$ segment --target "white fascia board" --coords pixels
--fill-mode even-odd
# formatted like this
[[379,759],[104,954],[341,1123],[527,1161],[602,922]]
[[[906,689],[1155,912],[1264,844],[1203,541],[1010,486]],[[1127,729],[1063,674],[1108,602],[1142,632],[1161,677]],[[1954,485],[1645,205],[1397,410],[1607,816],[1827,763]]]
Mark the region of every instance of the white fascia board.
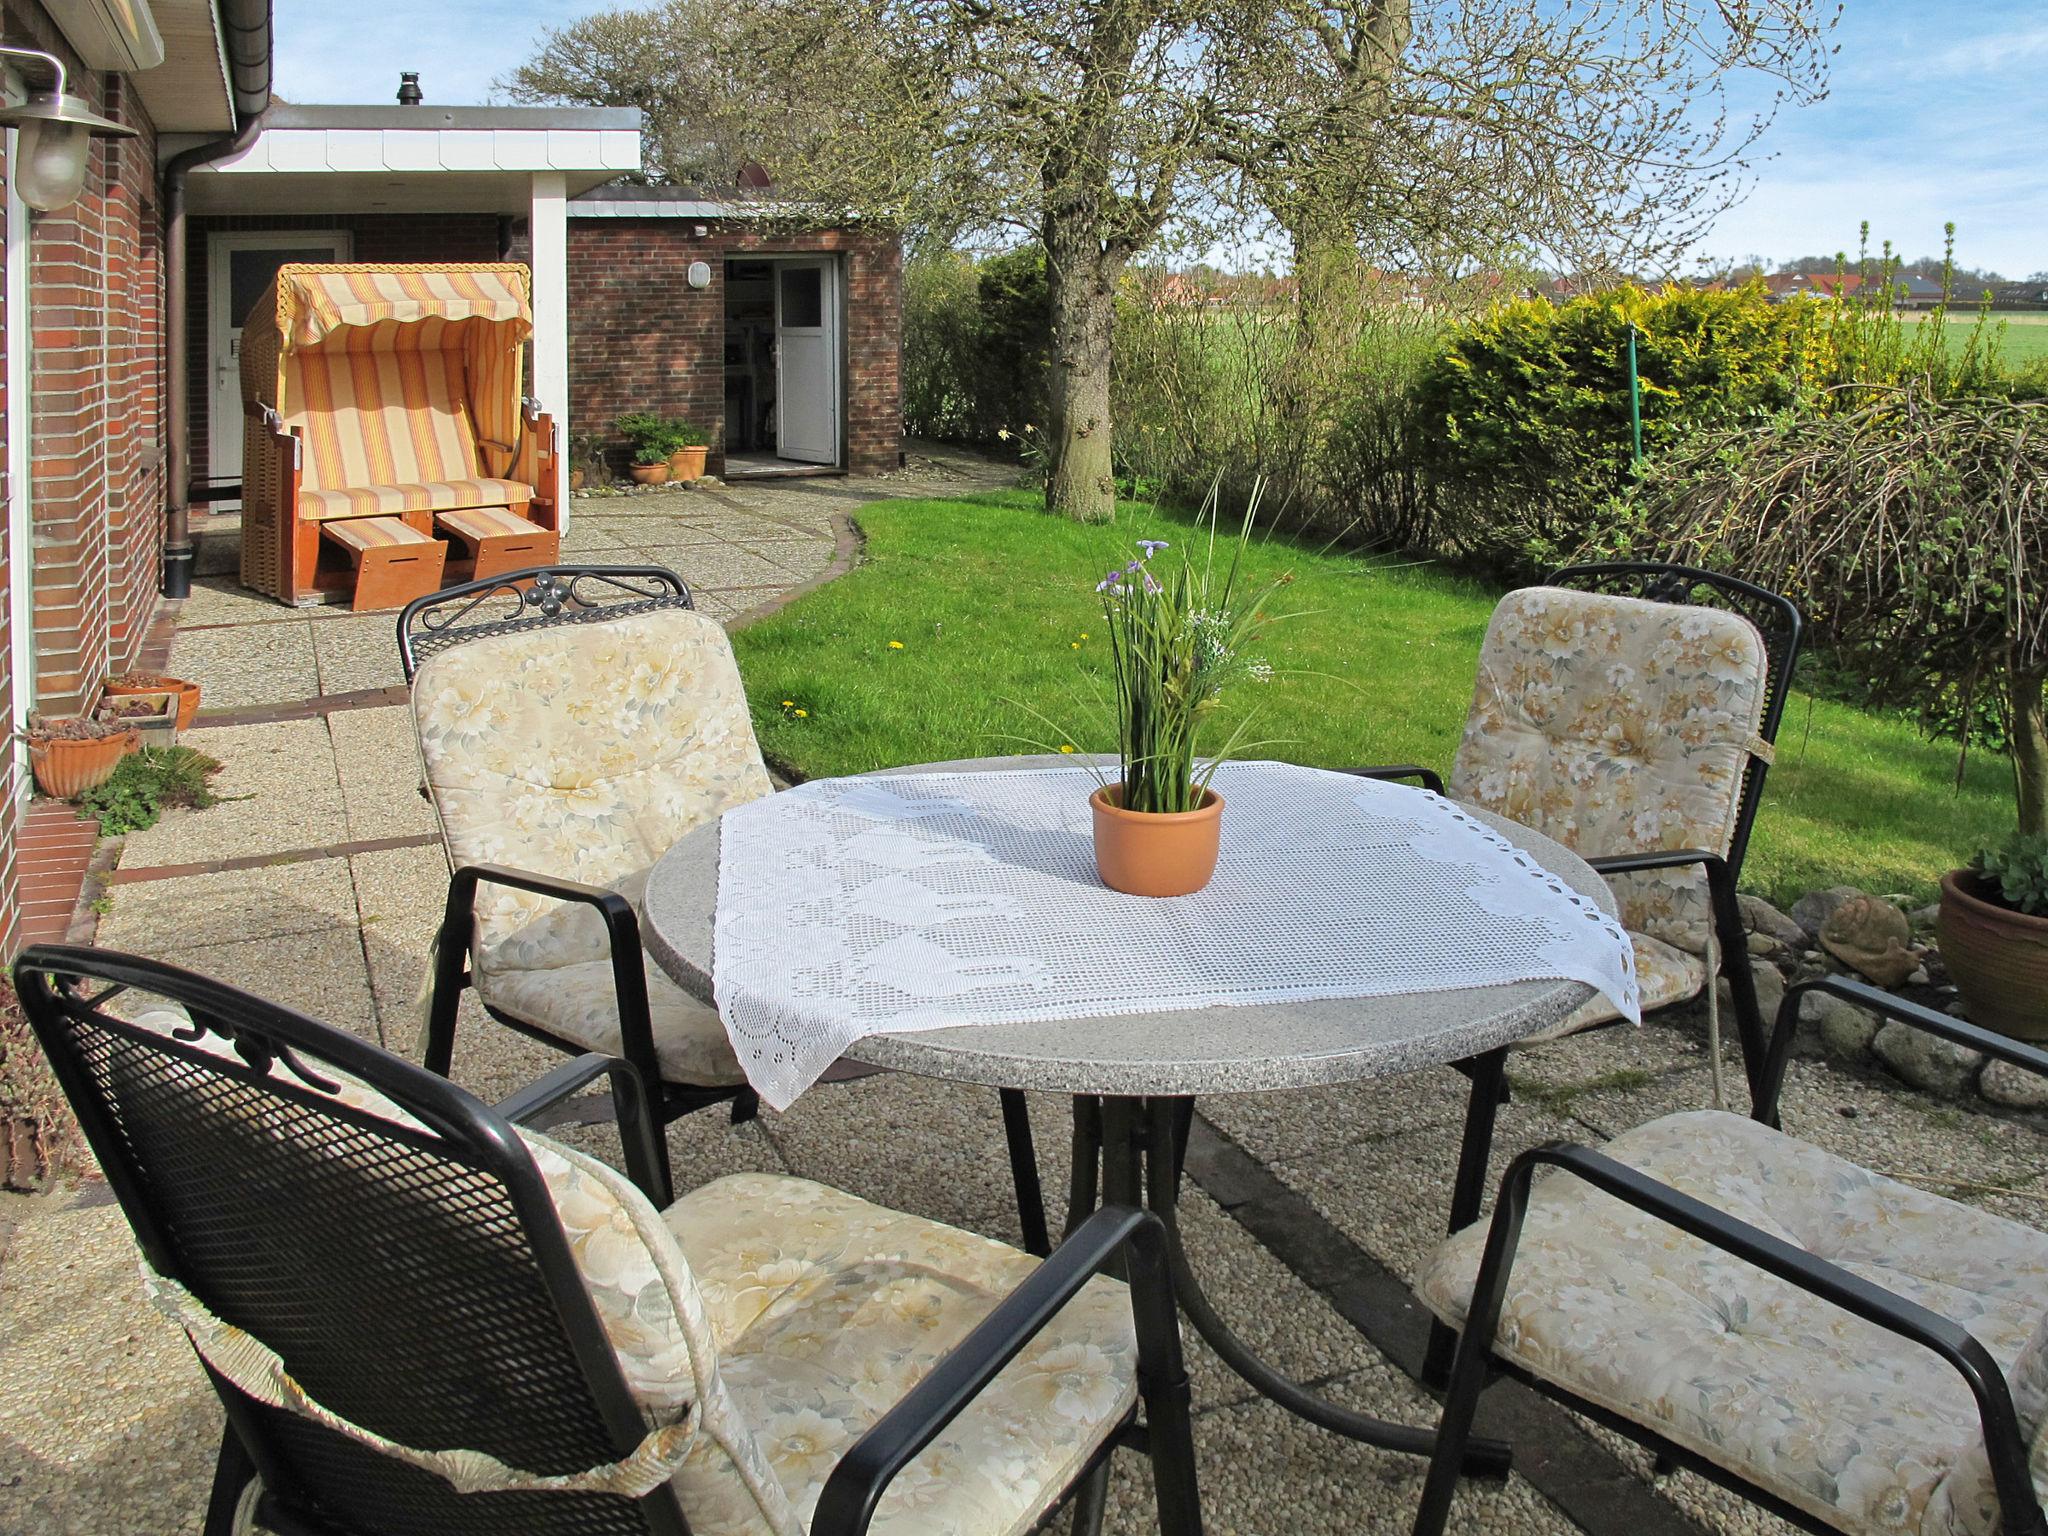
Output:
[[619,172],[639,169],[639,134],[595,129],[562,130],[273,128],[264,132],[244,152],[200,168],[207,173],[386,172]]
[[498,170],[495,155],[494,134],[489,130],[451,130],[438,133],[442,169],[451,170]]
[[439,133],[432,131],[387,130],[382,131],[382,151],[384,168],[396,171],[430,172],[440,170],[444,166]]
[[550,134],[544,130],[501,130],[493,133],[495,164],[500,170],[535,171],[563,168],[550,163],[549,155]]
[[339,172],[381,171],[387,168],[383,135],[375,130],[327,130],[325,134],[326,144],[326,163],[329,169]]
[[284,130],[275,134],[265,133],[254,147],[266,150],[268,165],[262,168],[281,172],[324,170],[328,168],[326,132],[318,130]]
[[598,168],[634,172],[640,171],[642,164],[642,135],[636,131],[604,130],[600,134]]

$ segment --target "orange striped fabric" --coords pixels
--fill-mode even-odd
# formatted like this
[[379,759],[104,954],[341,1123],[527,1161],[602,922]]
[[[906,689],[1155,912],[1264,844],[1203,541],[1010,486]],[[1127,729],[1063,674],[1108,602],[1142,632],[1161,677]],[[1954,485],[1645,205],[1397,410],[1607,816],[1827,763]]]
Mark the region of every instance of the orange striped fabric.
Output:
[[468,508],[501,508],[532,501],[535,488],[520,482],[486,478],[469,478],[449,481],[300,490],[299,517],[313,521],[397,514],[414,511],[449,511]]
[[540,531],[537,524],[501,506],[487,506],[441,513],[436,520],[438,526],[472,540],[508,535],[520,535]]
[[367,329],[386,322],[408,327],[432,319],[447,321],[480,320],[505,329],[511,342],[524,342],[531,334],[530,277],[525,268],[510,264],[403,267],[295,264],[280,267],[278,283],[278,323],[289,350],[317,346],[339,331]]
[[288,355],[285,368],[298,387],[287,391],[294,403],[286,423],[300,429],[306,443],[303,481],[308,488],[328,489],[479,478],[480,468],[464,390],[465,356],[458,350],[374,351],[327,347]]
[[357,551],[398,545],[434,543],[431,537],[392,517],[358,517],[330,524],[322,531]]

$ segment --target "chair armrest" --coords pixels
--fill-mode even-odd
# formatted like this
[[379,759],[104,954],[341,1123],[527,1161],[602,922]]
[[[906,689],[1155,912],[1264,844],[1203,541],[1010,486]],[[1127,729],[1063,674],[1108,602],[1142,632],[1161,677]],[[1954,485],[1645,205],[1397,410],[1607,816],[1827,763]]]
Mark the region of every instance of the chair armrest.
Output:
[[476,888],[483,883],[504,886],[596,908],[606,928],[621,1032],[621,1053],[650,1086],[661,1081],[652,1039],[646,974],[637,916],[630,902],[614,891],[571,880],[493,864],[459,866],[451,876],[445,931],[452,933],[458,920],[472,920]]
[[811,1527],[812,1536],[864,1536],[880,1499],[895,1475],[936,1437],[1111,1259],[1131,1243],[1157,1244],[1163,1257],[1164,1230],[1156,1214],[1110,1205],[1091,1215],[904,1397],[850,1447],[827,1478]]
[[1646,871],[1699,865],[1705,868],[1710,881],[1726,877],[1727,865],[1724,856],[1700,849],[1678,849],[1595,857],[1588,857],[1586,861],[1593,869],[1603,874]]
[[1766,1060],[1763,1106],[1775,1111],[1797,1032],[1801,1002],[1809,994],[1828,995],[2039,1075],[2048,1077],[2048,1051],[1900,997],[1866,982],[1835,974],[1801,981],[1787,990],[1774,1022]]
[[655,1130],[646,1113],[647,1102],[642,1075],[625,1059],[593,1051],[574,1058],[494,1105],[495,1112],[514,1125],[526,1125],[544,1111],[564,1101],[600,1076],[609,1076],[614,1116],[620,1133],[628,1175],[658,1208],[667,1203],[667,1183],[659,1178],[660,1153]]
[[1484,1329],[1473,1342],[1491,1349],[1534,1174],[1544,1165],[1561,1169],[1614,1198],[1878,1327],[1935,1353],[1961,1376],[1976,1401],[2001,1509],[2010,1512],[2032,1511],[2032,1524],[2018,1513],[2000,1529],[2013,1532],[2046,1530],[2033,1492],[2026,1445],[2005,1377],[1987,1349],[1962,1325],[1661,1182],[1591,1147],[1553,1142],[1521,1153],[1505,1175],[1476,1285],[1467,1327],[1483,1319]]
[[1386,781],[1416,780],[1423,788],[1440,795],[1444,793],[1444,781],[1434,770],[1418,765],[1391,765],[1387,766],[1343,768],[1337,771],[1353,776]]

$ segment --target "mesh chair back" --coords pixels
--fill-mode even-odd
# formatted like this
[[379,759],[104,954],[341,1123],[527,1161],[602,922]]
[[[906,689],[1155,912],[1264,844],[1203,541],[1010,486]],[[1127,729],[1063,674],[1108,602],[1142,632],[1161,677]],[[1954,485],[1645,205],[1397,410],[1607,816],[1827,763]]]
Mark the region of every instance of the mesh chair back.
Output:
[[[1545,585],[1645,599],[1721,608],[1740,614],[1756,628],[1764,643],[1769,666],[1764,705],[1757,733],[1766,742],[1775,744],[1802,641],[1804,616],[1790,599],[1750,582],[1689,566],[1650,562],[1614,562],[1564,567],[1549,575]],[[1769,764],[1754,754],[1747,759],[1727,861],[1731,872],[1740,874]]]
[[[539,1175],[513,1129],[459,1089],[350,1035],[186,972],[105,951],[37,946],[16,969],[22,1002],[151,1266],[276,1352],[311,1396],[350,1422],[414,1448],[481,1450],[525,1471],[560,1475],[599,1466],[630,1452],[646,1429],[608,1348]],[[213,1381],[279,1512],[309,1525],[390,1536],[542,1536],[685,1531],[679,1508],[666,1487],[640,1501],[598,1494],[467,1493],[288,1411],[262,1406],[216,1376]],[[406,1123],[379,1112],[345,1078],[370,1087],[413,1118]],[[179,1039],[164,1032],[167,1014],[190,1022]]]
[[673,571],[653,566],[555,566],[522,571],[465,583],[415,600],[402,609],[397,622],[397,638],[404,678],[410,684],[422,660],[469,640],[554,625],[601,621],[668,608],[694,609],[694,601],[685,582]]

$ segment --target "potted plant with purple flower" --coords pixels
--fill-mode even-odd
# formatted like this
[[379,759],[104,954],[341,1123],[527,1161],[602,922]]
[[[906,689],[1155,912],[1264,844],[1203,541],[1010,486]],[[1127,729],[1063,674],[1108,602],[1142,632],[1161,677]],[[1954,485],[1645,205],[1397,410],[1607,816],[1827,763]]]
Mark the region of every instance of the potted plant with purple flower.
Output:
[[1206,886],[1217,864],[1224,799],[1210,786],[1219,762],[1243,749],[1253,719],[1247,715],[1218,747],[1204,751],[1202,737],[1230,685],[1269,680],[1273,669],[1251,651],[1271,621],[1265,606],[1286,578],[1255,592],[1245,590],[1240,567],[1259,501],[1255,491],[1239,532],[1219,562],[1214,491],[1203,513],[1207,531],[1199,561],[1165,540],[1139,540],[1137,557],[1108,572],[1095,588],[1102,596],[1111,661],[1119,778],[1102,782],[1090,797],[1098,872],[1106,885],[1135,895],[1161,896],[1189,894]]

